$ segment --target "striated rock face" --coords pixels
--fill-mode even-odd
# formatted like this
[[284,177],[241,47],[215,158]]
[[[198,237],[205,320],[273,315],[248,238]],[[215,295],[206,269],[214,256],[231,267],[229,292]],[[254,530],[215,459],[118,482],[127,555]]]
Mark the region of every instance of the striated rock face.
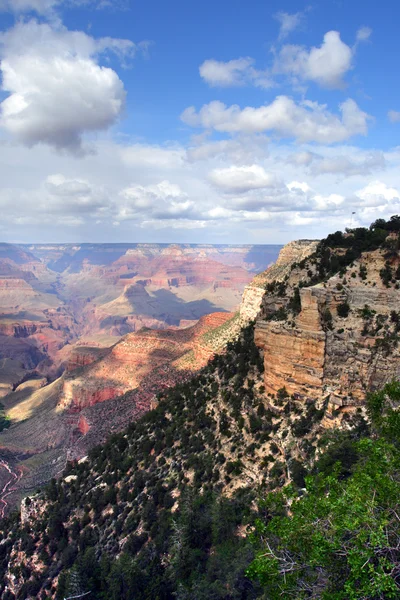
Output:
[[258,321],[255,333],[255,340],[257,345],[264,350],[264,364],[265,372],[264,379],[267,393],[276,393],[280,388],[285,387],[289,393],[302,393],[308,396],[314,393],[319,394],[323,383],[326,341],[326,334],[322,327],[319,304],[320,294],[312,288],[302,290],[301,295],[302,310],[298,318],[297,327],[294,328],[288,325],[277,322]]
[[289,243],[282,248],[275,264],[271,265],[268,269],[254,278],[250,284],[245,287],[240,308],[240,314],[241,324],[245,325],[256,318],[260,311],[263,298],[265,294],[265,285],[274,281],[283,281],[288,274],[293,263],[302,261],[315,251],[318,241],[312,240],[300,240]]
[[26,338],[34,334],[37,330],[37,326],[35,323],[24,321],[19,322],[0,322],[0,335],[18,338]]
[[106,349],[96,347],[84,346],[76,346],[70,352],[65,366],[65,370],[67,373],[81,367],[84,367],[91,364],[95,361],[104,356],[106,352]]
[[[112,347],[107,349],[85,348],[77,348],[70,357],[68,370],[63,379],[63,389],[58,404],[61,409],[76,412],[122,395],[128,391],[140,387],[144,407],[148,410],[151,398],[157,390],[170,385],[200,368],[212,357],[214,353],[228,341],[238,331],[238,321],[232,313],[215,313],[201,318],[197,324],[186,329],[158,331],[154,330],[142,330],[136,333],[128,334]],[[71,370],[75,364],[78,368]]]
[[[256,322],[255,337],[256,344],[264,351],[266,393],[275,394],[281,388],[286,387],[287,391],[313,398],[329,397],[334,404],[341,406],[362,403],[368,390],[380,387],[389,380],[400,375],[400,354],[396,344],[389,341],[395,337],[395,324],[392,312],[400,310],[400,292],[396,285],[385,286],[379,274],[385,264],[384,253],[380,250],[363,254],[347,271],[344,278],[336,275],[326,281],[300,290],[301,311],[294,317],[289,311],[288,318],[280,321],[267,320],[270,309],[268,294],[264,296],[260,319]],[[351,310],[347,317],[339,316],[337,308],[347,302]],[[299,270],[294,268],[287,281],[288,286],[299,281]],[[360,267],[365,268],[367,274],[363,280],[360,276]],[[397,268],[400,261],[393,258],[393,268]],[[285,297],[281,303],[285,307]]]

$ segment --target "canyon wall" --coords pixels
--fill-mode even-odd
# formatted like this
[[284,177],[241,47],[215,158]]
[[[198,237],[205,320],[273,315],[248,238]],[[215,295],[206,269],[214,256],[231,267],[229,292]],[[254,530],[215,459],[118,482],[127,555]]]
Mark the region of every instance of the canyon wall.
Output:
[[310,255],[315,251],[318,241],[312,240],[298,240],[287,244],[281,250],[275,263],[265,271],[255,276],[253,280],[245,287],[240,308],[240,314],[241,324],[245,325],[256,318],[260,311],[263,298],[264,298],[266,285],[274,281],[282,282],[290,272],[291,267],[293,263],[301,261]]
[[[264,378],[266,393],[275,394],[283,387],[291,394],[298,394],[307,398],[329,398],[337,406],[356,405],[363,403],[367,391],[378,388],[391,379],[400,376],[400,355],[397,343],[397,312],[400,308],[400,290],[395,282],[385,285],[380,275],[386,261],[384,254],[381,250],[365,253],[341,276],[337,274],[322,283],[300,289],[301,308],[299,314],[294,315],[289,312],[287,318],[280,320],[269,319],[271,303],[265,292],[260,318],[256,322],[255,341],[264,354],[265,373]],[[299,269],[293,269],[287,281],[288,286],[299,280]],[[343,315],[339,308],[347,305],[349,309],[347,317]],[[397,258],[393,263],[394,268],[399,263]],[[285,297],[281,303],[285,307]],[[366,274],[361,276],[362,268]]]

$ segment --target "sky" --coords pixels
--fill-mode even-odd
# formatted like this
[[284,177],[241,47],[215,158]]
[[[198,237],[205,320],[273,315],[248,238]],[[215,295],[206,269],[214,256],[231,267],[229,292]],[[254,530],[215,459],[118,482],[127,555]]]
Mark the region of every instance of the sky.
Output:
[[366,226],[376,219],[400,213],[400,88],[398,58],[398,31],[400,4],[394,0],[369,1],[315,0],[310,2],[275,0],[75,0],[0,0],[0,240],[14,243],[115,242],[172,242],[254,244],[284,243],[299,238],[318,238],[348,226]]

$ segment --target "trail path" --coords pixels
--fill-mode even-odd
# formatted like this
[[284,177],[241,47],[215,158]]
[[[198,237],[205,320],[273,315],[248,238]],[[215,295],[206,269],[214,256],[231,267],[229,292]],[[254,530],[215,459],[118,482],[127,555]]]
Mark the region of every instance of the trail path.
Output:
[[0,491],[0,518],[4,517],[8,504],[5,498],[10,495],[14,491],[14,487],[11,485],[18,482],[22,475],[21,471],[14,471],[4,460],[0,460],[0,469],[5,469],[9,475],[8,481],[5,483]]

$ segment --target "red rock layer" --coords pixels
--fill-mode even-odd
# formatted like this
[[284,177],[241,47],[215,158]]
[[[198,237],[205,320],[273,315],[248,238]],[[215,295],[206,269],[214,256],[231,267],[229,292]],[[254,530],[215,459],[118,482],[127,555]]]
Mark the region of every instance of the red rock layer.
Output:
[[[114,346],[105,351],[103,357],[76,371],[70,371],[64,378],[63,390],[59,403],[60,407],[75,412],[87,407],[112,399],[140,386],[142,392],[147,392],[145,396],[148,410],[151,397],[154,393],[154,383],[152,379],[152,373],[156,374],[157,385],[163,387],[170,385],[183,376],[184,372],[199,369],[213,354],[213,349],[205,343],[202,337],[205,333],[222,325],[234,315],[230,313],[214,313],[203,318],[191,328],[159,331],[152,330],[129,334],[123,338]],[[178,366],[175,362],[193,350],[195,359],[191,364]],[[146,377],[146,389],[141,388]],[[93,358],[88,350],[89,361]]]

